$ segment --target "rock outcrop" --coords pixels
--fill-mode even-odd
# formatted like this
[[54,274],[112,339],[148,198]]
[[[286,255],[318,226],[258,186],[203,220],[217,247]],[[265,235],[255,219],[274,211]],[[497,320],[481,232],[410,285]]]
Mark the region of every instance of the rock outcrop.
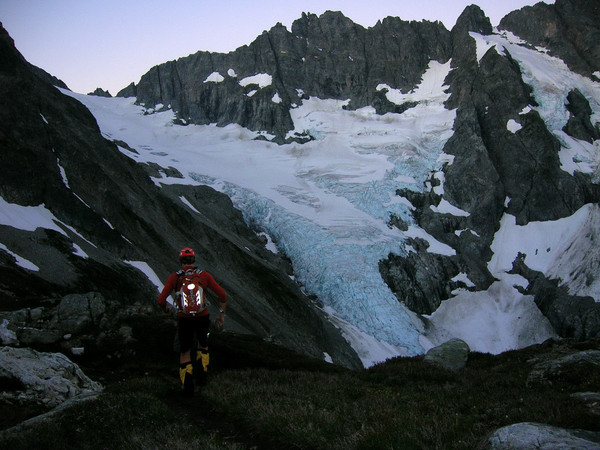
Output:
[[0,351],[0,378],[3,388],[0,394],[0,401],[5,402],[10,401],[20,403],[35,403],[52,408],[71,398],[82,395],[89,395],[102,392],[102,386],[88,378],[78,366],[61,353],[44,353],[25,348],[2,347]]
[[107,91],[100,88],[96,88],[93,92],[88,93],[88,95],[92,95],[104,97],[112,97],[112,95]]
[[548,49],[552,55],[559,57],[574,71],[589,77],[600,67],[600,49],[596,43],[600,40],[600,29],[598,25],[600,16],[600,5],[595,1],[558,0],[552,4],[541,2],[510,13],[500,21],[499,28],[508,30],[531,43]]
[[548,280],[542,273],[529,269],[523,261],[523,256],[519,255],[513,263],[513,273],[521,275],[528,280],[528,287],[522,291],[530,295],[534,295],[535,304],[547,318],[560,336],[568,338],[573,338],[582,340],[600,335],[600,303],[596,302],[593,297],[570,295],[566,286],[559,286],[557,280]]
[[557,449],[557,448],[589,450],[600,448],[600,433],[581,430],[568,430],[538,423],[520,423],[501,428],[493,433],[488,439],[483,448],[491,450],[499,450],[508,448],[518,450],[541,449]]
[[527,381],[529,385],[540,384],[551,384],[560,381],[567,381],[575,384],[579,383],[584,384],[580,374],[590,374],[600,369],[600,350],[586,350],[575,353],[572,353],[536,363],[531,372]]
[[424,357],[424,361],[433,364],[438,365],[452,371],[458,371],[466,366],[470,350],[470,349],[467,343],[460,339],[455,338],[429,350]]

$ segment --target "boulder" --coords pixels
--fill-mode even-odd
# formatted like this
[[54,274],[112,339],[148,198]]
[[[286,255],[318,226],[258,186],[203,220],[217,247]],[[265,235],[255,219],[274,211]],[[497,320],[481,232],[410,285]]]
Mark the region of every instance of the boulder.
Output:
[[537,363],[529,375],[527,380],[528,384],[537,383],[550,384],[555,381],[568,380],[575,382],[581,381],[582,374],[587,374],[591,371],[595,371],[600,370],[600,350],[586,350]]
[[600,448],[600,433],[581,430],[568,430],[537,423],[520,423],[501,428],[493,433],[488,439],[484,448],[492,450],[509,449],[548,449],[548,450],[561,448],[566,449],[596,449]]
[[436,347],[430,349],[424,357],[424,361],[441,366],[452,371],[457,371],[465,367],[470,349],[467,343],[460,339],[454,338]]
[[27,348],[2,347],[0,351],[0,380],[13,387],[0,393],[0,401],[19,403],[30,403],[39,404],[52,408],[57,406],[68,399],[81,395],[92,394],[102,391],[102,386],[88,378],[78,366],[61,353],[43,353]]
[[591,413],[596,415],[600,415],[600,392],[579,392],[577,393],[571,394],[571,397],[575,398],[584,402],[589,409]]
[[63,297],[56,311],[56,320],[58,330],[63,334],[73,333],[74,334],[82,331],[89,326],[97,326],[106,309],[105,301],[102,295],[96,292],[91,292],[84,294],[71,294]]
[[5,319],[0,320],[0,343],[3,345],[18,345],[18,340],[15,332],[7,328],[9,323],[9,321]]

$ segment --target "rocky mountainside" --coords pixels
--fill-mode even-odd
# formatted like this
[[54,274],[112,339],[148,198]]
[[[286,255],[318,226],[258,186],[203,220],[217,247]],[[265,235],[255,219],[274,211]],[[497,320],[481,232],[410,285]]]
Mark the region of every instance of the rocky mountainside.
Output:
[[[379,115],[409,111],[420,101],[392,101],[391,91],[406,93],[418,86],[433,60],[452,68],[444,82],[449,96],[444,107],[455,112],[452,136],[442,148],[449,161],[428,176],[427,189],[397,188],[396,195],[412,204],[412,219],[423,231],[456,252],[450,256],[428,251],[429,243],[417,236],[407,239],[412,251],[402,254],[391,253],[378,263],[381,276],[400,301],[418,314],[423,323],[457,288],[484,291],[497,280],[489,267],[494,237],[505,214],[513,216],[518,226],[570,217],[584,205],[599,203],[600,193],[598,171],[565,171],[560,154],[565,140],[538,111],[544,93],[535,92],[525,70],[509,51],[492,45],[482,51],[479,43],[494,32],[483,10],[470,5],[450,31],[440,23],[410,22],[388,17],[367,30],[337,12],[305,14],[288,29],[278,24],[251,43],[225,55],[202,52],[157,66],[117,95],[132,96],[151,113],[169,109],[176,114],[175,124],[237,124],[260,133],[260,138],[281,144],[294,141],[300,144],[319,138],[307,130],[296,130],[291,113],[310,98],[347,100],[346,111],[371,106]],[[329,355],[335,361],[352,367],[361,364],[349,345],[291,279],[292,268],[286,257],[265,250],[265,241],[250,230],[230,199],[208,187],[170,184],[158,188],[151,177],[163,174],[173,179],[184,177],[177,169],[150,163],[137,164],[118,148],[135,155],[139,152],[117,137],[101,134],[93,115],[80,103],[51,86],[60,82],[25,62],[4,30],[2,34],[2,99],[0,137],[6,162],[0,169],[4,220],[0,223],[2,309],[14,311],[4,316],[7,331],[19,329],[24,342],[64,345],[63,336],[72,334],[58,314],[69,293],[80,295],[83,303],[96,306],[83,311],[79,322],[104,325],[98,331],[75,329],[100,348],[108,330],[121,329],[119,305],[136,305],[130,314],[144,314],[158,292],[147,276],[150,266],[163,281],[172,269],[178,249],[191,244],[234,300],[229,322],[231,330],[254,333],[316,356]],[[553,5],[541,4],[509,14],[500,24],[501,31],[521,37],[524,49],[541,44],[588,80],[598,81],[599,55],[592,44],[598,35],[599,7],[583,0],[559,0]],[[597,301],[528,266],[525,257],[514,259],[513,272],[530,281],[523,293],[530,294],[560,335],[581,338],[600,334],[600,310]],[[568,119],[560,133],[594,146],[600,133],[589,95],[574,87],[564,95]],[[579,285],[594,285],[598,258],[592,254],[569,275]],[[405,231],[410,225],[400,217],[388,217],[388,227]],[[441,201],[450,203],[464,214],[440,213]],[[127,328],[117,334],[117,341],[132,338]],[[181,204],[184,197],[198,214]],[[463,273],[472,285],[457,278]],[[105,320],[94,316],[100,310]],[[80,341],[66,346],[78,348]]]
[[[148,326],[164,331],[163,321],[155,305],[159,290],[149,279],[147,267],[152,267],[157,279],[164,280],[177,268],[177,256],[180,248],[191,245],[199,255],[198,263],[208,269],[228,292],[231,302],[228,326],[233,331],[255,334],[320,358],[326,353],[336,362],[352,367],[360,366],[360,362],[348,344],[290,278],[291,269],[287,260],[265,249],[265,241],[248,228],[227,197],[209,188],[188,189],[181,187],[158,189],[148,176],[157,168],[140,166],[122,154],[114,143],[102,136],[95,119],[82,104],[63,94],[36,73],[18,52],[6,31],[1,28],[0,47],[0,142],[3,163],[0,168],[0,281],[3,339],[35,347],[71,349],[85,346],[107,353],[139,339],[131,325],[132,317],[146,316]],[[178,199],[183,194],[203,216],[192,215]],[[166,328],[165,342],[172,343],[173,329]],[[78,297],[69,301],[69,293]]]
[[[538,252],[551,254],[550,236],[534,236],[540,242],[533,252],[515,254],[509,262],[518,291],[531,296],[558,336],[572,338],[569,342],[600,337],[600,303],[598,298],[600,169],[598,165],[600,54],[596,43],[600,34],[600,5],[586,0],[557,0],[553,5],[541,4],[508,14],[495,31],[479,6],[468,6],[450,31],[440,23],[408,22],[389,17],[366,30],[338,12],[302,15],[289,30],[278,24],[248,45],[227,54],[202,52],[157,66],[118,94],[144,106],[144,118],[169,109],[176,118],[168,124],[176,141],[189,124],[239,125],[256,132],[258,141],[302,159],[305,149],[323,137],[311,129],[297,129],[293,114],[314,98],[344,101],[344,112],[371,109],[387,135],[397,123],[388,116],[399,117],[432,100],[414,95],[410,100],[395,100],[419,87],[433,63],[447,67],[445,111],[453,111],[451,137],[443,141],[442,162],[419,187],[396,180],[411,178],[398,170],[385,200],[410,205],[410,217],[391,214],[376,232],[420,230],[374,264],[395,306],[405,304],[422,330],[435,329],[434,314],[452,301],[457,289],[474,294],[491,289],[499,280],[491,265],[498,234],[508,218],[514,221],[515,241],[528,225],[561,221],[589,207],[579,238],[569,242],[556,261],[570,260],[570,273],[545,271],[532,261]],[[349,328],[335,314],[325,315],[324,300],[307,295],[293,276],[296,269],[284,254],[267,250],[268,239],[257,234],[248,209],[292,221],[264,199],[237,210],[241,189],[229,197],[200,182],[211,177],[204,173],[190,176],[162,140],[153,148],[135,141],[136,133],[109,133],[84,104],[92,97],[67,95],[62,82],[26,62],[5,30],[0,27],[0,146],[3,158],[0,167],[0,338],[3,346],[0,373],[5,410],[25,392],[27,402],[38,402],[36,389],[5,368],[19,361],[35,359],[43,372],[56,371],[64,380],[47,401],[50,406],[69,398],[102,390],[61,356],[41,354],[38,350],[59,351],[96,368],[133,362],[135,354],[151,368],[157,354],[170,361],[175,320],[158,311],[155,304],[161,282],[175,269],[179,248],[193,246],[201,265],[213,274],[231,298],[225,333],[212,338],[222,350],[221,368],[244,366],[236,361],[275,343],[316,358],[351,368],[362,367],[363,355],[347,341]],[[556,70],[568,67],[567,80],[554,79],[550,69],[546,86],[539,86],[519,49],[552,55]],[[284,184],[279,187],[283,198],[318,209],[320,200]],[[327,191],[326,176],[352,178],[353,173],[320,172],[309,164],[300,177],[308,184],[313,169]],[[593,354],[578,355],[585,368],[598,366],[597,342]],[[370,318],[376,315],[361,293],[351,298]],[[505,291],[497,289],[497,316],[501,318]],[[558,121],[546,114],[549,102],[562,117]],[[355,151],[374,155],[371,140]],[[430,252],[433,241],[452,252]],[[279,356],[259,355],[278,368]],[[587,149],[587,159],[576,152],[563,152],[573,147]],[[391,149],[401,154],[405,141],[399,140]],[[362,238],[348,233],[340,240],[355,242]],[[282,229],[308,239],[292,226]],[[311,248],[304,259],[318,257]],[[99,88],[93,97],[109,95]],[[495,437],[503,446],[504,433]]]
[[[329,11],[318,17],[313,14],[305,14],[293,23],[291,32],[279,24],[259,36],[253,43],[226,54],[202,52],[154,67],[142,77],[137,85],[133,84],[119,92],[117,96],[136,96],[139,102],[150,107],[160,105],[172,107],[183,121],[200,124],[215,123],[221,125],[236,123],[254,130],[263,130],[276,135],[276,140],[282,143],[293,126],[289,109],[311,96],[321,98],[351,99],[350,109],[373,104],[380,113],[402,109],[387,100],[381,91],[374,89],[382,82],[407,91],[417,84],[431,60],[447,61],[451,57],[452,42],[450,32],[440,23],[403,21],[390,16],[368,30],[346,18],[342,13]],[[307,136],[294,136],[299,141]],[[265,74],[261,80],[255,74]]]
[[[598,174],[564,171],[559,155],[562,142],[534,107],[540,103],[518,62],[506,51],[491,49],[480,56],[472,32],[485,36],[494,32],[489,20],[478,6],[467,7],[450,32],[440,23],[402,21],[397,18],[387,18],[367,30],[337,12],[328,12],[319,17],[308,13],[293,23],[290,31],[278,24],[251,43],[227,54],[201,52],[151,68],[139,81],[120,92],[118,96],[136,96],[138,102],[153,111],[171,107],[182,123],[227,125],[233,122],[265,133],[273,142],[306,141],[315,137],[294,130],[290,111],[310,97],[348,99],[347,110],[370,105],[380,114],[391,112],[400,113],[415,106],[415,102],[395,103],[388,99],[389,86],[406,93],[417,86],[430,61],[451,62],[452,69],[445,82],[451,95],[445,106],[456,111],[452,137],[443,148],[454,159],[428,180],[433,188],[443,183],[444,199],[469,214],[466,217],[436,212],[442,198],[435,188],[424,192],[411,189],[399,189],[397,195],[408,199],[415,208],[413,216],[418,225],[441,242],[456,250],[455,257],[428,253],[426,243],[416,240],[410,244],[417,250],[407,256],[391,254],[379,264],[382,276],[401,301],[420,314],[432,314],[460,283],[451,280],[464,272],[477,290],[486,290],[496,279],[487,266],[492,254],[491,245],[503,214],[515,215],[517,225],[567,218],[584,205],[598,203],[600,193]],[[573,71],[598,82],[600,61],[597,45],[600,19],[599,5],[583,0],[559,0],[550,6],[543,3],[508,14],[498,27],[525,40],[523,46],[543,46],[551,54],[563,59]],[[542,290],[540,283],[531,283],[527,290],[558,331],[567,336],[594,336],[600,334],[600,309],[592,297],[572,295],[555,280],[547,280]],[[563,131],[569,136],[593,144],[600,136],[598,123],[593,123],[589,99],[574,87],[565,98],[569,117]],[[582,266],[576,276],[589,282],[597,277],[592,267]],[[534,274],[518,263],[514,271],[533,281]],[[390,225],[406,230],[407,224],[392,217]],[[506,126],[512,121],[518,122],[518,134]]]

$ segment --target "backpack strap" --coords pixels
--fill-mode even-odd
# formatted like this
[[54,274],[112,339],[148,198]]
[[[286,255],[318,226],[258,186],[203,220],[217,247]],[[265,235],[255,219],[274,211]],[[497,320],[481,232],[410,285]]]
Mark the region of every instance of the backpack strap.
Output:
[[195,266],[191,269],[185,270],[181,269],[176,272],[177,276],[180,277],[185,274],[189,275],[192,274],[196,273],[200,273],[204,272],[197,267]]

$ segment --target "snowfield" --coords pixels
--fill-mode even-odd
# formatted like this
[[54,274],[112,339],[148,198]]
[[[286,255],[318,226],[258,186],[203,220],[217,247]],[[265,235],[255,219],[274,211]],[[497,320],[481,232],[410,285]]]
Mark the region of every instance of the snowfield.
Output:
[[[178,169],[185,178],[160,177],[153,180],[159,186],[171,184],[209,185],[229,196],[252,228],[269,236],[270,247],[286,253],[293,263],[296,278],[306,291],[318,295],[331,319],[357,351],[366,367],[395,355],[417,355],[455,336],[464,339],[473,350],[496,353],[537,343],[555,335],[551,327],[535,305],[531,296],[523,296],[514,286],[526,286],[527,280],[507,273],[518,251],[525,254],[528,266],[569,284],[571,293],[600,299],[600,285],[597,278],[600,257],[592,243],[599,238],[599,205],[587,205],[571,217],[555,221],[517,226],[513,217],[505,215],[492,245],[494,255],[488,266],[498,280],[486,292],[457,291],[432,314],[422,319],[398,302],[379,274],[378,263],[391,252],[404,256],[413,249],[406,245],[407,237],[421,237],[430,243],[429,251],[452,256],[456,251],[431,237],[412,220],[412,204],[394,193],[402,187],[422,192],[433,188],[425,183],[432,174],[442,183],[434,188],[443,196],[443,163],[452,164],[452,157],[443,153],[444,145],[451,136],[455,113],[442,106],[448,95],[443,82],[451,67],[432,60],[420,86],[406,95],[387,85],[378,86],[392,102],[416,101],[417,105],[400,114],[377,115],[372,107],[349,112],[342,108],[348,101],[311,98],[290,111],[296,128],[289,133],[308,133],[315,139],[305,144],[278,145],[254,138],[260,134],[235,125],[224,127],[173,124],[174,114],[170,110],[148,114],[131,99],[88,96],[61,90],[86,105],[96,118],[105,138],[124,141],[138,153],[120,147],[120,151],[134,160]],[[472,33],[480,56],[494,46],[498,52],[508,52],[520,63],[526,82],[532,85],[539,106],[535,107],[563,145],[561,160],[564,170],[599,174],[598,142],[593,145],[566,136],[561,130],[566,120],[566,94],[575,86],[590,100],[596,121],[600,116],[600,85],[571,73],[561,62],[539,50],[519,46],[517,37],[498,34],[483,36]],[[56,222],[43,207],[28,209],[1,202],[0,223],[30,230],[31,224],[56,229]],[[463,216],[469,214],[444,199],[434,212]],[[387,221],[392,213],[410,225],[407,233],[387,226]],[[161,283],[144,261],[128,262],[144,271],[158,287]],[[257,83],[261,88],[271,81],[265,73],[240,81]],[[518,116],[506,126],[513,132],[519,133]],[[220,74],[212,74],[204,82],[220,82]],[[470,281],[463,273],[458,277],[469,285]],[[180,201],[197,213],[184,197]],[[585,282],[593,272],[595,282]]]

